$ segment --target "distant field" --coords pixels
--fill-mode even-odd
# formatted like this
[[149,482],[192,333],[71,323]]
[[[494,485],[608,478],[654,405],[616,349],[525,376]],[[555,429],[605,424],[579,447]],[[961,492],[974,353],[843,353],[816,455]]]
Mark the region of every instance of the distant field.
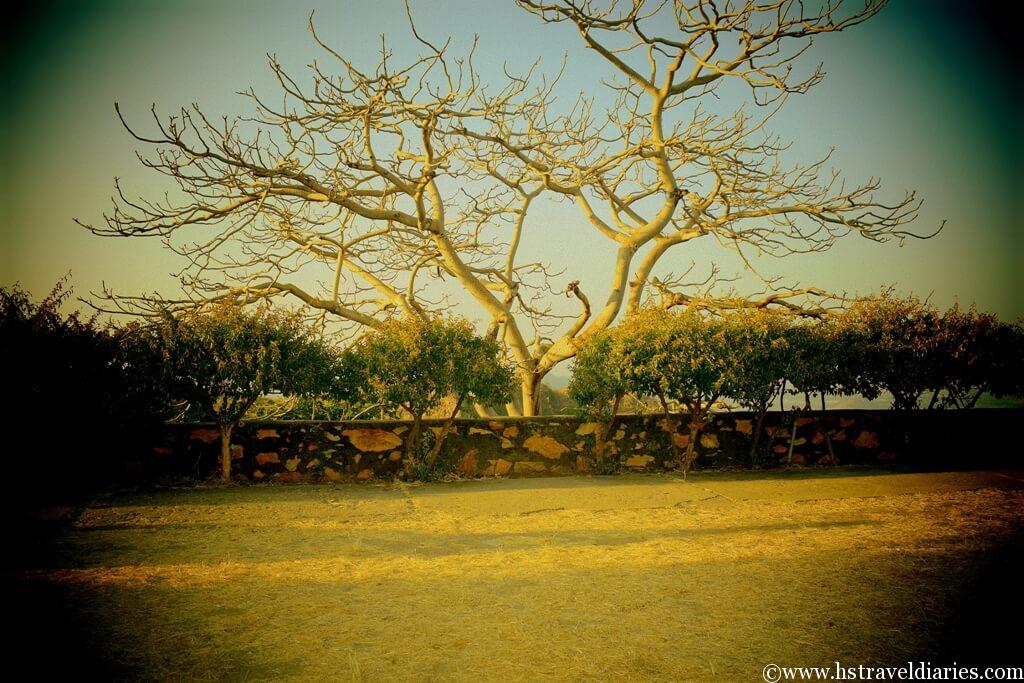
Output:
[[1011,637],[989,620],[997,609],[1019,620],[1024,519],[1024,471],[902,474],[837,469],[827,473],[697,474],[685,482],[673,476],[491,480],[415,486],[265,486],[197,489],[113,498],[83,511],[69,530],[36,541],[35,550],[4,578],[27,610],[15,620],[26,639],[53,655],[32,664],[39,675],[57,667],[118,678],[174,679],[417,680],[759,680],[763,665],[889,664],[923,659],[942,664],[979,658],[991,666]]

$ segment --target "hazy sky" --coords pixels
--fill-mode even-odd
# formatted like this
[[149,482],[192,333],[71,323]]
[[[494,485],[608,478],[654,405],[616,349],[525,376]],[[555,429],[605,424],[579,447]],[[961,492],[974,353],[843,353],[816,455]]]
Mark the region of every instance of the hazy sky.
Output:
[[[2,242],[0,285],[17,282],[39,295],[70,269],[78,295],[97,289],[103,280],[120,292],[173,291],[176,261],[154,240],[96,238],[70,220],[98,221],[108,205],[114,175],[122,178],[127,191],[151,197],[167,188],[163,178],[143,171],[133,155],[138,146],[119,126],[112,105],[118,100],[129,119],[144,124],[150,102],[168,112],[195,101],[213,114],[249,113],[249,102],[234,93],[252,86],[262,93],[276,92],[264,55],[272,51],[296,74],[317,53],[306,31],[306,18],[315,5],[321,37],[368,69],[375,63],[382,32],[400,56],[413,50],[400,2],[209,2],[57,2],[8,25],[4,59]],[[914,230],[929,232],[946,218],[946,230],[932,241],[879,245],[851,236],[830,252],[774,262],[769,270],[791,280],[839,291],[875,292],[884,284],[931,297],[939,305],[974,302],[1007,318],[1024,314],[1024,245],[1017,205],[1022,192],[1020,71],[1009,57],[1009,25],[983,4],[896,0],[876,18],[848,32],[821,38],[807,60],[824,62],[826,81],[806,95],[791,99],[773,129],[794,142],[790,160],[810,160],[835,145],[834,165],[854,182],[880,175],[888,198],[916,188],[926,203]],[[551,72],[568,50],[567,93],[596,90],[603,62],[580,48],[578,37],[565,27],[544,26],[508,2],[413,1],[419,31],[431,40],[454,36],[457,48],[479,33],[478,63],[487,78],[498,79],[502,61],[524,65],[539,56]],[[612,253],[572,207],[546,204],[532,215],[523,255],[570,268],[563,279],[580,279],[592,298],[603,302],[602,276],[610,271]],[[681,270],[690,262],[719,257],[716,250],[704,245],[672,252],[667,265]]]

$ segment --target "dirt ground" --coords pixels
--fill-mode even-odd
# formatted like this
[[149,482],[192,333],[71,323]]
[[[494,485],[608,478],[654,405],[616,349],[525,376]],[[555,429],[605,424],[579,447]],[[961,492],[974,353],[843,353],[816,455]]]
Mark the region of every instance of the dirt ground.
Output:
[[765,664],[812,666],[970,661],[991,665],[1021,657],[1013,633],[995,622],[999,612],[1019,621],[1024,550],[1024,471],[905,474],[840,469],[756,474],[697,473],[687,480],[667,475],[471,481],[424,485],[262,486],[181,490],[100,499],[58,532],[37,534],[3,573],[13,601],[18,647],[43,651],[33,670],[44,675],[60,669],[107,678],[177,680],[759,680]]

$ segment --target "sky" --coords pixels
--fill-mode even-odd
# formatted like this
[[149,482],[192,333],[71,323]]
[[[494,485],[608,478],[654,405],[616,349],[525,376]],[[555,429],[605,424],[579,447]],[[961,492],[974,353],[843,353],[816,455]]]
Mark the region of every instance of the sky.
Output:
[[[236,91],[277,92],[265,55],[271,51],[294,73],[320,54],[307,33],[307,17],[314,8],[320,36],[359,65],[373,67],[382,34],[399,57],[415,53],[400,1],[315,2],[137,1],[53,2],[7,23],[4,45],[4,106],[0,112],[3,178],[0,211],[0,285],[19,284],[39,296],[69,271],[76,294],[84,297],[106,285],[121,293],[174,292],[179,261],[155,240],[97,238],[72,221],[98,222],[107,208],[115,175],[131,193],[154,198],[168,188],[164,179],[141,168],[134,155],[141,147],[121,128],[112,106],[118,101],[129,120],[144,123],[151,103],[167,113],[196,101],[212,114],[246,114],[252,109]],[[787,280],[835,291],[871,293],[886,285],[930,298],[938,306],[975,304],[1008,319],[1024,315],[1024,243],[1017,205],[1022,191],[1020,68],[1010,51],[1011,31],[990,3],[895,0],[876,17],[855,29],[818,40],[804,64],[823,62],[825,82],[788,103],[771,128],[793,144],[788,159],[807,162],[835,146],[832,164],[853,182],[879,175],[888,198],[914,188],[926,202],[913,229],[927,234],[946,219],[946,228],[933,240],[881,245],[851,236],[829,252],[773,261],[767,269]],[[437,43],[451,36],[457,51],[479,35],[478,63],[486,79],[499,80],[502,62],[523,66],[538,58],[550,74],[567,54],[566,93],[596,92],[607,71],[566,26],[545,26],[509,2],[412,1],[419,33]],[[531,214],[522,255],[566,270],[563,280],[579,279],[592,299],[604,300],[602,285],[613,264],[607,245],[570,205],[544,203]],[[701,240],[672,254],[665,267],[676,270],[721,259],[726,269],[737,266]]]

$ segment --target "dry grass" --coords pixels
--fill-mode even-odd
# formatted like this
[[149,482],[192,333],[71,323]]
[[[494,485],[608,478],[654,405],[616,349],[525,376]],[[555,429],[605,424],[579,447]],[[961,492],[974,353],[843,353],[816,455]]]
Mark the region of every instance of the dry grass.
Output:
[[666,476],[468,482],[418,486],[287,486],[189,490],[119,498],[85,510],[74,525],[48,545],[47,559],[7,577],[32,600],[63,603],[56,636],[110,676],[154,679],[448,680],[758,680],[763,664],[826,665],[832,662],[894,664],[924,657],[944,662],[968,608],[965,590],[985,579],[990,553],[1018,552],[1024,505],[1024,473],[846,474],[825,477],[776,475],[758,479],[710,474],[692,476],[689,482]]

